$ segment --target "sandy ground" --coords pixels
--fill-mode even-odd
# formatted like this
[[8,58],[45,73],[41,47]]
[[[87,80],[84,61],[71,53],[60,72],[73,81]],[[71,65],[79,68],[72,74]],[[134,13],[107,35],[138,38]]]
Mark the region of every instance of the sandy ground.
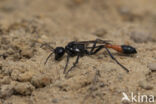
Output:
[[[0,104],[123,104],[144,104],[146,101],[140,103],[122,102],[121,100],[123,96],[122,93],[125,92],[129,97],[132,92],[136,95],[153,95],[155,98],[155,102],[149,104],[156,104],[156,24],[156,0],[0,0]],[[66,54],[61,61],[55,61],[53,55],[46,65],[43,65],[48,55],[51,51],[46,47],[40,48],[41,44],[46,43],[50,45],[51,47],[64,46],[69,42],[75,40],[79,41],[84,40],[92,40],[97,39],[112,40],[114,44],[128,44],[133,46],[137,49],[138,53],[132,56],[126,56],[111,50],[112,54],[125,66],[131,71],[127,73],[111,59],[104,50],[93,56],[85,56],[81,58],[76,68],[72,72],[71,71],[66,79],[64,76],[63,71],[66,61]],[[71,58],[68,69],[75,60],[75,58]]]

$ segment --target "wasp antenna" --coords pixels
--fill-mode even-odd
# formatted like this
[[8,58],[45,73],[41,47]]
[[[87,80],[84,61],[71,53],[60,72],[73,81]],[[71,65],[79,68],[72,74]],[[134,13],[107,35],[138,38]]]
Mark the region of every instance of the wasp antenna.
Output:
[[46,45],[48,44],[45,43],[43,44],[41,44],[40,47],[41,48]]
[[48,60],[52,55],[54,52],[53,52],[49,54],[45,62],[44,61],[44,66],[46,64]]
[[46,43],[42,44],[41,44],[40,48],[42,48],[44,46],[45,46],[50,49],[53,50],[54,50],[54,48],[48,44]]

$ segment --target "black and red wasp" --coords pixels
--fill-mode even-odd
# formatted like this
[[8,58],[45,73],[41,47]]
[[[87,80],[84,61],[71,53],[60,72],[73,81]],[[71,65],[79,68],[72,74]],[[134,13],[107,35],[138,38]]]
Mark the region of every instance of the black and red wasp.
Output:
[[[132,54],[136,54],[137,52],[135,48],[131,46],[127,45],[114,45],[110,43],[111,42],[107,40],[95,39],[97,40],[85,41],[73,41],[68,43],[65,47],[66,48],[62,47],[57,47],[54,49],[52,49],[52,51],[48,57],[47,58],[45,62],[45,64],[46,64],[48,60],[51,56],[53,54],[55,54],[55,60],[59,61],[64,55],[66,52],[67,56],[67,59],[66,64],[64,68],[64,72],[62,73],[67,74],[78,64],[80,57],[86,56],[93,55],[100,51],[101,49],[105,49],[111,58],[127,72],[129,72],[129,70],[124,66],[113,56],[109,50],[109,48],[116,50],[116,51],[127,55]],[[70,57],[75,57],[73,56],[77,56],[76,61],[74,62],[72,67],[67,71],[66,71],[69,61]],[[91,45],[93,46],[90,46]]]

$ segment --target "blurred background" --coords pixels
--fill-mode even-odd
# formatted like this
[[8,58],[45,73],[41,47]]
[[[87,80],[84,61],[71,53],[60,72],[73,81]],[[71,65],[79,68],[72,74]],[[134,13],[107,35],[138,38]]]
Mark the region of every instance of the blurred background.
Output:
[[[83,34],[83,36],[87,34],[91,37],[100,37],[104,38],[111,34],[115,37],[123,38],[128,36],[133,38],[132,34],[133,35],[139,34],[140,35],[147,38],[148,36],[144,34],[150,34],[151,36],[156,33],[155,30],[156,21],[155,0],[130,0],[132,1],[124,0],[120,0],[116,1],[112,0],[96,0],[98,1],[90,0],[62,0],[58,1],[54,0],[45,0],[47,1],[41,0],[0,0],[0,19],[1,25],[5,24],[4,28],[7,25],[12,24],[12,28],[14,26],[13,23],[19,23],[24,21],[28,22],[32,22],[32,21],[36,22],[37,28],[42,28],[41,31],[48,31],[47,35],[54,35],[54,37],[60,35],[61,37],[65,35],[67,36],[71,36],[74,38],[79,38],[79,35]],[[42,25],[38,27],[37,23]],[[119,31],[123,33],[118,34]],[[33,22],[32,25],[36,25]],[[66,38],[64,36],[62,40]],[[136,38],[132,40],[137,40]],[[125,30],[128,29],[128,33],[127,30]],[[88,40],[88,35],[87,38]],[[112,37],[111,38],[113,41]]]

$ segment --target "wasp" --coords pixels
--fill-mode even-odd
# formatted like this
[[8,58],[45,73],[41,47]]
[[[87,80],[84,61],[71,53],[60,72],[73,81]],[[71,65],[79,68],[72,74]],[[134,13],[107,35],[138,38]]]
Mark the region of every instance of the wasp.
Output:
[[[63,73],[66,74],[67,74],[72,70],[73,70],[74,66],[75,68],[78,63],[80,58],[80,57],[93,55],[100,51],[100,50],[105,49],[110,57],[120,66],[127,72],[129,72],[129,70],[116,59],[112,54],[109,49],[111,49],[115,50],[120,53],[122,53],[128,55],[132,54],[136,54],[137,52],[135,48],[129,45],[117,45],[111,44],[109,40],[105,40],[97,39],[96,40],[84,41],[72,41],[68,43],[65,47],[60,46],[60,47],[53,48],[52,51],[47,58],[44,64],[46,64],[49,58],[54,54],[55,56],[55,60],[59,61],[64,55],[66,52],[67,56],[66,61],[66,65],[65,65]],[[70,67],[67,71],[67,65],[68,67],[69,60],[71,57],[75,57],[76,55],[76,60],[73,64],[72,67]]]

